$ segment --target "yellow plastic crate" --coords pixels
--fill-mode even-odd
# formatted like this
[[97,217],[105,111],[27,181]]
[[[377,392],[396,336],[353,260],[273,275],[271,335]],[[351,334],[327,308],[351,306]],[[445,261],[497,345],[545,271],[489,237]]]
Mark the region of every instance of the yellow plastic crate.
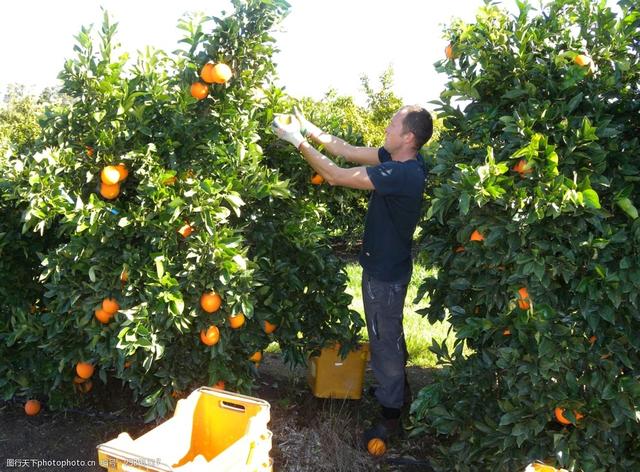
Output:
[[110,472],[152,472],[169,471],[192,472],[208,471],[225,472],[267,472],[273,469],[269,456],[272,433],[266,428],[270,418],[270,403],[260,399],[207,387],[203,387],[194,391],[186,398],[178,401],[173,417],[133,441],[126,431],[114,439],[97,446],[99,464]]
[[307,379],[314,396],[322,398],[353,399],[361,399],[366,363],[369,358],[369,343],[362,343],[357,350],[351,351],[343,360],[339,354],[339,346],[335,345],[323,348],[319,356],[310,357]]

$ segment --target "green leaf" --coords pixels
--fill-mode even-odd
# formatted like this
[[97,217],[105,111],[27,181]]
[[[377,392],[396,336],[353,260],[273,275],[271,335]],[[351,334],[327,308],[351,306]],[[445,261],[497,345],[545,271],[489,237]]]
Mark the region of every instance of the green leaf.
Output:
[[596,209],[600,209],[601,207],[598,195],[593,189],[587,189],[582,192],[584,199],[585,206]]
[[634,205],[629,198],[622,198],[618,200],[617,199],[616,203],[628,216],[634,220],[638,218],[638,211]]

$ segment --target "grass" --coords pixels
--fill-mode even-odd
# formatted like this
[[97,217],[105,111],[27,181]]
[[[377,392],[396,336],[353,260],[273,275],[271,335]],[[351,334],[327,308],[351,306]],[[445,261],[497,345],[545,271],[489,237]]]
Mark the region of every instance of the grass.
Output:
[[[429,349],[433,339],[440,341],[447,339],[447,343],[451,349],[453,345],[453,334],[448,335],[449,325],[446,321],[430,324],[426,317],[422,316],[415,311],[428,305],[428,297],[424,297],[417,306],[413,304],[419,286],[423,279],[429,275],[429,271],[421,265],[414,264],[413,274],[405,300],[404,311],[404,319],[405,339],[409,356],[409,365],[427,368],[436,366],[436,357]],[[349,278],[347,292],[354,297],[350,307],[359,313],[364,321],[364,312],[362,300],[361,285],[362,268],[356,261],[347,265],[346,270]],[[363,328],[362,333],[363,338],[368,339],[366,328]]]

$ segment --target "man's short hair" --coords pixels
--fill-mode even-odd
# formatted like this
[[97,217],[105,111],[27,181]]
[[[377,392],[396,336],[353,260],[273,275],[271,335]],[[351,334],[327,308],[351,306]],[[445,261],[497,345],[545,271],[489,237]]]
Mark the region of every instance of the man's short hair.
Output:
[[431,137],[433,133],[433,121],[429,112],[425,109],[417,105],[411,105],[401,108],[407,111],[403,121],[403,128],[404,132],[412,132],[415,138],[416,149],[419,150]]

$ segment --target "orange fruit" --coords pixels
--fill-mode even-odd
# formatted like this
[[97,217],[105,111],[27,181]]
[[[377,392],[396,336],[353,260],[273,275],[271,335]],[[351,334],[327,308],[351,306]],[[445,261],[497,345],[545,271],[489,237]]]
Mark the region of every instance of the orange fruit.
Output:
[[592,61],[590,57],[589,56],[580,54],[580,55],[575,56],[574,61],[574,63],[580,66],[586,66],[590,65]]
[[200,72],[200,78],[205,82],[210,84],[214,82],[214,77],[213,71],[214,67],[214,63],[206,63],[202,68]]
[[78,362],[76,366],[76,372],[79,377],[86,379],[88,379],[93,375],[94,371],[94,367],[92,364],[84,362]]
[[107,166],[102,169],[101,174],[101,182],[107,185],[112,185],[117,184],[120,180],[120,173],[116,166]]
[[314,185],[320,185],[324,182],[324,178],[320,174],[316,173],[314,173],[310,180],[310,182]]
[[200,299],[200,303],[203,310],[209,313],[214,313],[220,308],[221,304],[221,296],[214,292],[206,292],[202,294]]
[[474,230],[470,237],[470,241],[482,241],[484,240],[484,236],[477,230]]
[[124,267],[120,275],[120,280],[122,284],[126,283],[128,280],[128,271],[127,267]]
[[121,181],[125,180],[128,176],[129,172],[125,165],[126,164],[121,163],[116,166],[115,166],[119,174],[119,181]]
[[81,384],[87,381],[87,379],[85,379],[76,375],[73,380],[73,383],[76,384]]
[[87,381],[80,384],[76,384],[76,386],[77,390],[81,393],[87,393],[91,390],[93,385],[91,380],[87,380]]
[[[565,409],[560,407],[556,407],[554,410],[554,414],[557,421],[562,424],[567,425],[568,425],[572,424],[570,420],[567,419],[564,415]],[[577,421],[581,420],[585,416],[579,412],[574,412],[574,415]]]
[[445,55],[449,60],[453,60],[455,56],[454,57],[453,46],[451,43],[447,45],[445,49]]
[[506,336],[510,336],[511,334],[510,329],[506,328],[505,330],[504,328],[503,335]]
[[217,344],[220,338],[220,335],[218,327],[214,325],[210,325],[205,332],[205,329],[201,330],[200,335],[201,342],[206,345],[211,346]]
[[523,287],[518,290],[519,299],[518,297],[518,304],[520,309],[524,310],[528,310],[530,307],[530,301],[528,291],[526,287]]
[[225,382],[224,380],[220,380],[214,384],[213,387],[218,389],[223,390],[225,389]]
[[228,319],[229,324],[231,328],[236,329],[240,328],[241,327],[245,324],[245,318],[244,314],[240,312],[234,315],[229,316]]
[[94,153],[94,149],[90,146],[85,146],[86,153],[88,157],[93,157]]
[[258,351],[257,351],[249,357],[249,360],[253,362],[257,363],[261,361],[263,356],[262,357],[262,352]]
[[589,343],[592,345],[596,342],[597,338],[597,336],[593,335],[589,338]]
[[368,441],[367,446],[368,452],[372,455],[376,457],[382,456],[386,451],[386,444],[382,439],[378,438],[374,438]]
[[117,184],[109,184],[101,183],[100,188],[100,194],[106,199],[110,200],[114,199],[119,195],[120,191],[120,185],[116,183]]
[[110,314],[103,309],[102,308],[99,308],[95,309],[95,318],[99,321],[104,324],[108,324],[110,322],[111,318],[111,314]]
[[203,83],[198,81],[198,82],[193,83],[190,88],[190,92],[193,97],[199,100],[201,100],[207,97],[208,93],[208,87],[207,85]]
[[270,334],[274,332],[277,328],[277,325],[273,324],[266,320],[265,319],[263,329],[266,334]]
[[178,233],[182,235],[185,239],[186,238],[193,232],[193,228],[189,223],[186,224],[182,226],[178,229]]
[[39,401],[34,399],[30,399],[25,403],[24,408],[26,414],[30,416],[32,416],[36,415],[40,412],[41,408],[41,405]]
[[546,464],[540,463],[535,463],[531,465],[532,469],[536,472],[560,472],[559,470],[552,466]]
[[229,66],[223,63],[219,63],[214,65],[212,69],[210,78],[211,78],[213,83],[222,84],[226,83],[232,76],[232,72]]
[[132,363],[133,362],[129,360],[124,363],[124,368],[126,369],[131,367]]
[[110,315],[114,314],[118,311],[120,307],[116,299],[112,298],[105,298],[102,302],[102,309]]
[[521,159],[513,168],[513,170],[519,173],[521,177],[528,174],[532,173],[532,169],[528,164],[528,163],[525,159]]

